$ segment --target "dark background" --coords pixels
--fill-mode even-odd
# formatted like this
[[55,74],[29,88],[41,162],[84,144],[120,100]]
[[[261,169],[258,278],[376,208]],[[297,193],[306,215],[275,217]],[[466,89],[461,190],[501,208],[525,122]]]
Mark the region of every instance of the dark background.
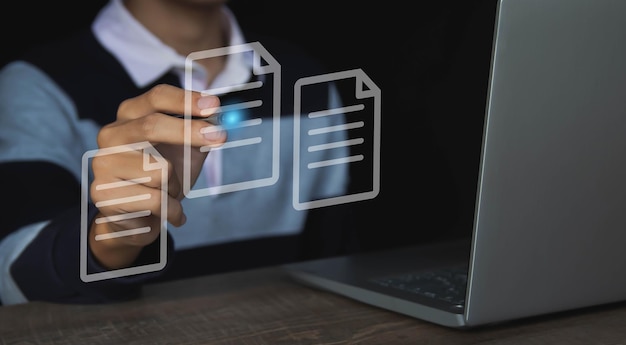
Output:
[[[285,38],[298,44],[322,61],[333,72],[361,67],[381,90],[382,100],[381,193],[374,199],[341,206],[351,213],[354,224],[360,230],[366,248],[378,248],[422,242],[437,238],[470,234],[478,164],[496,0],[461,0],[376,3],[373,7],[362,1],[339,1],[321,0],[308,2],[279,0],[259,1],[232,0],[230,4],[244,28]],[[5,5],[0,15],[0,65],[10,61],[30,46],[65,34],[79,26],[89,24],[105,0],[91,0],[74,2],[36,1],[11,2],[11,6]]]

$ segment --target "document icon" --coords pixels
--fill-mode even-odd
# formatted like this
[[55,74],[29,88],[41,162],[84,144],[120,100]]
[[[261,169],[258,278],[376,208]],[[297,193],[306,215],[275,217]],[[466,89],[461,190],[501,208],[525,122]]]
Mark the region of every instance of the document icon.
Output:
[[[221,117],[221,125],[228,133],[228,140],[220,147],[209,150],[218,151],[225,163],[221,167],[237,167],[221,173],[222,178],[217,185],[192,184],[190,172],[191,151],[190,142],[190,124],[185,129],[185,160],[183,184],[185,195],[189,198],[218,194],[266,186],[276,183],[279,177],[280,125],[280,90],[281,66],[258,41],[244,44],[190,53],[186,59],[185,78],[185,88],[191,91],[194,79],[194,64],[212,59],[220,59],[226,56],[230,59],[238,59],[244,62],[235,65],[240,66],[248,66],[246,70],[239,71],[235,75],[243,76],[242,80],[215,80],[216,87],[199,91],[203,94],[220,95],[221,104],[217,112]],[[260,169],[241,169],[242,164],[230,164],[239,157],[250,157],[250,150],[255,154],[267,153],[272,163]],[[190,118],[191,97],[186,96],[185,118]],[[201,147],[201,151],[207,152],[209,147]]]
[[[295,209],[302,210],[375,198],[379,194],[381,91],[361,69],[344,71],[302,78],[297,81],[294,87],[294,162],[293,205]],[[349,166],[351,173],[351,187],[346,194],[319,199],[310,198],[311,193],[304,191],[302,182],[315,170],[329,169],[325,176],[332,176],[332,169],[338,170],[343,166]],[[328,88],[331,83],[343,90],[350,90],[345,96],[340,107],[329,109],[320,109],[312,95],[319,94],[319,87]],[[338,124],[329,125],[329,117],[343,116],[345,120]],[[342,132],[343,135],[328,136],[333,132]],[[328,143],[324,138],[340,138]]]
[[[167,204],[167,192],[168,170],[167,162],[149,142],[140,142],[138,143],[88,151],[83,155],[82,164],[81,225],[80,274],[83,282],[89,282],[155,271],[163,269],[166,263],[167,255],[167,230],[166,226]],[[89,167],[92,159],[97,156],[123,154],[134,151],[143,155],[143,171],[148,172],[160,169],[161,175],[161,194],[160,251],[157,261],[138,266],[101,272],[88,272],[87,264],[89,236],[88,202],[91,198],[89,194],[91,179]],[[149,174],[145,174],[123,181],[97,185],[95,189],[116,189],[121,190],[128,189],[136,184],[149,182],[151,178]],[[97,218],[93,221],[97,223],[113,222],[150,216],[151,210],[144,210]],[[102,207],[139,202],[151,197],[151,194],[135,195],[130,193],[126,197],[97,202],[95,207]],[[109,234],[95,236],[95,241],[105,241],[115,238],[150,232],[151,227],[131,229]]]

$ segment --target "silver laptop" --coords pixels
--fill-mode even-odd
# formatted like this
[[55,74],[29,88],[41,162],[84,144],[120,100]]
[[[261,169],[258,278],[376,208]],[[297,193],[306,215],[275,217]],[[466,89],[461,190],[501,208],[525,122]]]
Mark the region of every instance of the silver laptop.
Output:
[[472,235],[469,239],[310,261],[286,265],[285,269],[300,282],[352,298],[361,302],[446,326],[462,328],[480,326],[626,300],[626,127],[626,1],[604,0],[499,0],[497,8]]

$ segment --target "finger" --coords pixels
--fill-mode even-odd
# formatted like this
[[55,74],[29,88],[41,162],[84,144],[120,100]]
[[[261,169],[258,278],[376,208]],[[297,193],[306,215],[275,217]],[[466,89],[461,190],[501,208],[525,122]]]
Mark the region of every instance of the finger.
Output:
[[221,126],[217,126],[202,120],[186,120],[163,114],[164,113],[153,113],[124,122],[116,122],[103,127],[100,131],[97,138],[99,147],[109,147],[139,142],[148,141],[154,144],[160,144],[189,145],[193,147],[217,147],[222,145],[226,139],[226,133]]
[[211,95],[204,95],[199,92],[190,90],[185,90],[171,85],[161,84],[152,88],[143,94],[133,98],[126,100],[119,105],[117,117],[120,120],[131,120],[157,112],[163,113],[184,115],[184,114],[201,117],[207,117],[213,114],[219,110],[220,102],[218,97]]

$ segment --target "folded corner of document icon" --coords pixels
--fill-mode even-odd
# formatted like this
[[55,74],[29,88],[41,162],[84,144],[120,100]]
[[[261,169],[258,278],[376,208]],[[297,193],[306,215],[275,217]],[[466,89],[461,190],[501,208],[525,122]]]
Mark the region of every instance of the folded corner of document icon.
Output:
[[[353,202],[375,198],[379,193],[381,92],[361,68],[302,78],[297,81],[294,87],[294,160],[293,205],[295,209],[301,210]],[[330,102],[330,106],[324,107],[318,101],[320,89],[324,90],[341,89],[351,91],[342,94],[343,99]],[[313,191],[309,186],[312,178],[322,182]],[[351,178],[349,189],[344,189],[345,179],[349,176],[357,176],[359,179]]]
[[[132,144],[88,151],[82,157],[81,198],[81,221],[80,276],[84,282],[90,282],[156,271],[164,269],[167,258],[167,237],[166,230],[168,165],[166,161],[149,142],[141,142]],[[92,159],[97,156],[110,155],[121,155],[131,152],[141,153],[143,158],[143,174],[121,181],[102,184],[93,187],[99,190],[108,189],[120,191],[131,190],[134,185],[149,182],[154,170],[160,170],[161,188],[161,213],[159,245],[159,255],[154,261],[138,266],[99,272],[88,272],[88,265],[90,228],[88,206],[91,199],[89,194],[91,179],[89,167]],[[97,224],[122,221],[151,216],[151,210],[140,210],[131,212],[97,217],[93,220]],[[138,203],[151,197],[150,194],[133,195],[132,193],[127,193],[128,196],[100,201],[94,205],[100,207],[113,206],[132,203]],[[126,236],[131,236],[154,231],[148,226],[94,236],[94,241],[107,241]]]

